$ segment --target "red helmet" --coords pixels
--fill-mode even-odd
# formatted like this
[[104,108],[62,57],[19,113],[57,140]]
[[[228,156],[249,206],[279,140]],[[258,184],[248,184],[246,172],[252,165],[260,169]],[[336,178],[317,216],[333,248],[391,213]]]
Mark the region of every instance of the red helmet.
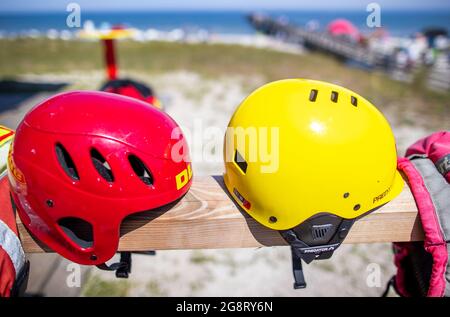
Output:
[[28,113],[18,127],[8,159],[8,166],[12,197],[22,222],[35,237],[66,258],[81,264],[101,264],[112,258],[118,247],[121,221],[132,213],[149,210],[169,204],[181,198],[189,189],[192,175],[187,144],[176,122],[165,113],[138,100],[114,94],[101,92],[69,92],[57,95],[41,103]]

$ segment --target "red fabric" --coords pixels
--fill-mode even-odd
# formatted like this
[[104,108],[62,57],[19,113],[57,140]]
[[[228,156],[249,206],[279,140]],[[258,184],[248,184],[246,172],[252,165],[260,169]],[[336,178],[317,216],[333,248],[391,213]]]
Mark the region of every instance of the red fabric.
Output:
[[403,262],[407,257],[409,253],[409,243],[393,243],[395,255],[394,260],[395,266],[397,267],[398,271],[395,277],[395,289],[401,296],[406,297],[410,297],[411,295],[405,286],[405,279],[406,279],[404,270],[402,270]]
[[14,266],[9,256],[0,245],[0,297],[10,297],[10,292],[13,286],[15,279],[16,274]]
[[[446,242],[441,231],[433,203],[421,176],[412,163],[407,158],[399,158],[398,163],[398,169],[404,172],[407,176],[409,185],[419,211],[419,214],[425,236],[424,246],[426,251],[430,253],[433,257],[433,265],[429,288],[428,292],[428,296],[436,296],[440,297],[444,295],[445,289],[445,280],[444,276],[448,255],[446,246]],[[398,287],[403,288],[402,280],[399,277],[396,281]]]
[[429,288],[427,296],[432,297],[443,297],[445,293],[445,271],[448,259],[447,247],[445,241],[441,244],[437,245],[430,245],[425,247],[426,251],[433,255],[433,262]]
[[[427,156],[431,160],[435,163],[442,158],[450,153],[450,132],[446,131],[440,131],[419,140],[408,148],[406,152],[406,157],[415,154],[423,154]],[[445,176],[447,182],[450,182],[450,172],[447,172]]]
[[[0,297],[6,297],[10,296],[10,291],[14,283],[16,274],[14,266],[8,254],[0,245]],[[9,193],[9,187],[7,177],[3,177],[0,181],[0,219],[13,231],[17,234],[17,229],[15,219],[10,200]]]
[[7,224],[10,229],[17,234],[18,234],[16,223],[14,215],[11,204],[8,179],[7,177],[0,178],[0,218],[3,222]]

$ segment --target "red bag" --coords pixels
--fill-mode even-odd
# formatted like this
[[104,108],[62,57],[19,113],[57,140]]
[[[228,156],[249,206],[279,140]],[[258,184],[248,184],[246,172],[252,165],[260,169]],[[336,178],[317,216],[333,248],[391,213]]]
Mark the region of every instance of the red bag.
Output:
[[450,296],[450,265],[449,260],[450,234],[450,132],[443,131],[435,133],[418,141],[407,149],[406,158],[399,158],[397,168],[405,174],[418,208],[425,237],[423,242],[394,243],[395,263],[397,267],[397,274],[391,281],[399,295],[408,297],[415,296],[446,297]]

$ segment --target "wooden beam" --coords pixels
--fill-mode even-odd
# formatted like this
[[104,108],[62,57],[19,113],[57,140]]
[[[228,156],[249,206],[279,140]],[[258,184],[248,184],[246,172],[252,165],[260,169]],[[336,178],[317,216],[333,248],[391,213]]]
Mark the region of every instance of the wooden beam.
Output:
[[[231,200],[225,190],[222,177],[218,176],[195,177],[192,187],[186,196],[172,208],[168,210],[151,211],[134,215],[126,219],[122,225],[119,251],[136,251],[182,249],[245,248],[249,247],[276,246],[287,245],[277,232],[263,227],[247,215],[239,210]],[[376,211],[362,218],[355,223],[344,243],[358,243],[416,241],[423,239],[423,233],[418,216],[417,208],[409,188],[405,186],[404,190],[397,198]],[[19,220],[18,222],[20,235],[26,252],[46,252],[45,248],[31,237]]]

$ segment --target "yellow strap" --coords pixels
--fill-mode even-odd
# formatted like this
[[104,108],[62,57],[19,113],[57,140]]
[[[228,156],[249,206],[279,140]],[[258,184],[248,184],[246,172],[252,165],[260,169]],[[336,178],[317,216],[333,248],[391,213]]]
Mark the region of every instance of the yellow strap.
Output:
[[6,171],[7,162],[9,147],[14,135],[14,131],[10,129],[3,126],[0,126],[0,178],[1,178],[5,175]]
[[9,141],[13,138],[14,132],[14,131],[10,129],[3,126],[0,126],[0,146]]

